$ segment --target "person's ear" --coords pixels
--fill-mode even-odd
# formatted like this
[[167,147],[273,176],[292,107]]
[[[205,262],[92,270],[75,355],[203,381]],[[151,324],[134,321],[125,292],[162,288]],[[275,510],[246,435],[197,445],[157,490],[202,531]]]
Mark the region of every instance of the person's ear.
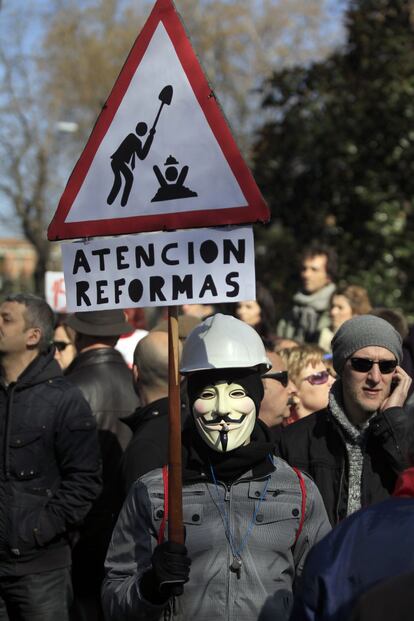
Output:
[[27,332],[27,346],[31,348],[37,347],[41,339],[42,334],[40,329],[35,327],[36,328],[29,328]]
[[135,383],[137,384],[139,380],[139,369],[135,363],[134,362],[132,369],[133,376],[134,382]]

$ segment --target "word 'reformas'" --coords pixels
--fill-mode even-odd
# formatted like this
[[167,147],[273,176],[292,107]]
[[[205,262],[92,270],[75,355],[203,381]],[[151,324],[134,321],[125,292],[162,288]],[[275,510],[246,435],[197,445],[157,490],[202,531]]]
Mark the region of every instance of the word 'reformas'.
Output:
[[210,303],[228,300],[233,302],[255,293],[250,283],[254,283],[254,252],[253,233],[246,227],[222,229],[200,229],[172,232],[147,233],[119,238],[111,238],[67,245],[63,249],[66,292],[71,309],[82,310],[137,306],[152,306],[189,303]]

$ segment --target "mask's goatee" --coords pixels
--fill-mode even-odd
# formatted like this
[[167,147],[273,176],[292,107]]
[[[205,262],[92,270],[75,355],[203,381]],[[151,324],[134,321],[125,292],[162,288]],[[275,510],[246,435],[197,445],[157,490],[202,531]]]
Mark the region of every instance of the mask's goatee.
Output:
[[222,427],[220,431],[220,440],[223,452],[225,452],[227,448],[228,442],[228,432],[229,428],[227,424],[223,423]]

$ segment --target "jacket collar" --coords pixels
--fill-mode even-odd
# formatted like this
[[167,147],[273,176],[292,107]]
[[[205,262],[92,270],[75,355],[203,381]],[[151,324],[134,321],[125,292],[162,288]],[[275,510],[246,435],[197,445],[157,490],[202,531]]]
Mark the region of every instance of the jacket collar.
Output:
[[[54,347],[49,347],[47,351],[41,353],[35,358],[31,362],[20,375],[15,383],[16,387],[16,390],[42,383],[62,376],[62,372],[60,366],[54,358]],[[5,384],[2,380],[1,383],[2,387],[5,388]]]
[[152,402],[145,406],[139,407],[130,415],[119,419],[128,426],[132,431],[134,433],[140,428],[143,423],[153,418],[161,416],[168,416],[168,398],[165,397]]
[[74,370],[86,366],[97,364],[105,364],[109,362],[121,363],[127,366],[127,365],[121,353],[112,347],[103,347],[101,348],[92,349],[78,353],[72,362],[66,370],[65,375],[69,374]]

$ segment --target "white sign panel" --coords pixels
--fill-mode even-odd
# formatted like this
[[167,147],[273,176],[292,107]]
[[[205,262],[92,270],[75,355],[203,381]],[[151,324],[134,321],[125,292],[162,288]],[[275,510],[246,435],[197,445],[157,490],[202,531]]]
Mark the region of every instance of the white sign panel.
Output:
[[197,229],[169,232],[143,233],[136,235],[98,239],[61,244],[66,286],[68,312],[119,308],[142,307],[204,303],[234,302],[242,300],[255,299],[255,280],[253,231],[251,227],[224,227],[220,228]]
[[59,271],[47,271],[45,275],[45,297],[47,302],[55,312],[66,312],[66,293],[65,288],[64,273]]

